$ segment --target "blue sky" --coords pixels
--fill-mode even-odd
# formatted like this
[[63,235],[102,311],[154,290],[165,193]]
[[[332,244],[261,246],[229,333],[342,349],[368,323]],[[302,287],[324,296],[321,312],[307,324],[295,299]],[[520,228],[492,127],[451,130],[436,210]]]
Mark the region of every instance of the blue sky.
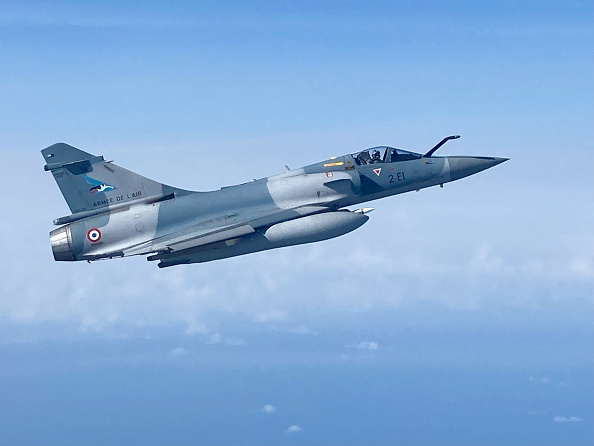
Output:
[[[593,327],[594,279],[594,123],[593,6],[588,2],[324,2],[199,2],[9,2],[0,3],[0,182],[5,194],[1,221],[0,382],[2,443],[11,444],[459,444],[578,445],[594,443]],[[365,227],[335,240],[210,263],[161,270],[140,258],[70,265],[53,262],[48,240],[52,220],[69,212],[51,176],[43,171],[40,150],[57,141],[68,142],[156,180],[188,189],[206,190],[282,172],[284,164],[295,167],[384,143],[422,153],[449,133],[463,136],[439,150],[445,155],[485,155],[509,157],[511,162],[447,186],[380,200]]]

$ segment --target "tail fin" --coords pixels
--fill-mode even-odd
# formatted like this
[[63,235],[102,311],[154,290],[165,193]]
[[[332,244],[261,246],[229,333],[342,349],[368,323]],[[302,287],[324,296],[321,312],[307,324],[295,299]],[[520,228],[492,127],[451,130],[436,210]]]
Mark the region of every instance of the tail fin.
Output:
[[41,151],[46,161],[45,170],[51,171],[72,213],[88,212],[132,201],[154,197],[161,197],[182,192],[187,194],[188,191],[171,187],[154,181],[120,167],[109,161],[105,161],[103,156],[95,156],[64,143],[57,143]]

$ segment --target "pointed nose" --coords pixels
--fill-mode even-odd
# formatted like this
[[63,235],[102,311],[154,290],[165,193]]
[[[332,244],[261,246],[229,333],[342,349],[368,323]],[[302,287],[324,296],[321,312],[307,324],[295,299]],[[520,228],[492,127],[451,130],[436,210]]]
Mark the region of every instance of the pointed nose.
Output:
[[448,157],[450,171],[451,181],[453,181],[469,176],[497,165],[508,160],[508,158],[484,157]]

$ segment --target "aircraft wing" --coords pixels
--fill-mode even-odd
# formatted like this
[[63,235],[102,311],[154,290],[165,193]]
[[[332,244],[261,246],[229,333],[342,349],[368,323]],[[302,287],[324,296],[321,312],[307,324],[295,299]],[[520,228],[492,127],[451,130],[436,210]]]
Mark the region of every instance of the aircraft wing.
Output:
[[165,254],[169,257],[173,257],[177,254],[181,255],[198,249],[203,250],[206,246],[230,240],[254,233],[260,228],[265,228],[277,223],[313,214],[327,212],[330,208],[323,206],[303,206],[291,209],[279,210],[268,215],[256,218],[243,222],[216,228],[208,228],[192,227],[176,233],[167,235],[125,250],[125,255],[157,253],[161,255]]
[[239,237],[250,234],[255,232],[255,229],[249,224],[242,224],[223,228],[197,235],[185,236],[178,237],[169,241],[161,242],[157,245],[157,250],[153,244],[153,251],[159,251],[178,252],[197,247],[223,241],[230,239]]

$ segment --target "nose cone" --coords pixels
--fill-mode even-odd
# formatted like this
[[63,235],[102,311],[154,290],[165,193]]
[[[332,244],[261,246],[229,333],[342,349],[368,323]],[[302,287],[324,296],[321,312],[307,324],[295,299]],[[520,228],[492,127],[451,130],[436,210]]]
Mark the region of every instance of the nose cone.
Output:
[[484,157],[448,157],[450,169],[451,182],[474,174],[492,167],[508,160],[508,158]]

